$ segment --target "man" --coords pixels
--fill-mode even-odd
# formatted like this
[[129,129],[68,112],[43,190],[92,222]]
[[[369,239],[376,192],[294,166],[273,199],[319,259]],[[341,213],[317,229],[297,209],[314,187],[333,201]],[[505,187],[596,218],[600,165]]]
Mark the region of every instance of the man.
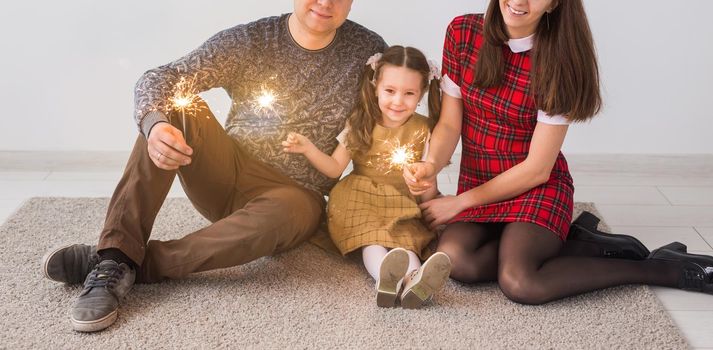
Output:
[[[73,330],[89,332],[101,330],[115,323],[119,302],[136,282],[156,282],[168,278],[181,278],[191,273],[238,265],[297,246],[312,235],[318,227],[325,205],[323,197],[335,183],[310,167],[304,157],[296,157],[282,152],[280,143],[291,130],[308,136],[324,151],[330,154],[336,146],[336,138],[356,100],[359,78],[368,57],[386,47],[380,36],[346,19],[353,0],[295,0],[293,14],[266,18],[220,32],[194,51],[172,63],[146,72],[137,83],[135,95],[136,111],[135,118],[141,132],[129,159],[125,172],[111,199],[104,227],[97,246],[75,244],[50,251],[43,259],[44,275],[51,280],[67,283],[84,283],[84,288],[70,311]],[[149,240],[153,223],[177,173],[190,202],[213,224],[177,240],[165,241]],[[218,87],[223,87],[234,101],[223,129],[202,101],[194,104],[185,119],[170,104],[175,89],[181,86],[181,79],[191,85],[195,93]]]

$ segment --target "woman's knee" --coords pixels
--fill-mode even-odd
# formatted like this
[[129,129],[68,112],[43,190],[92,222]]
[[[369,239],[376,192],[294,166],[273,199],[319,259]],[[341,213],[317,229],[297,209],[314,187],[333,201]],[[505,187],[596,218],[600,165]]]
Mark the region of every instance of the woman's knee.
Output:
[[470,276],[466,271],[468,270],[465,262],[467,254],[462,248],[452,245],[439,245],[437,251],[445,253],[450,258],[451,266],[450,277],[455,280],[466,283],[470,283],[477,276]]
[[451,243],[439,244],[437,250],[448,255],[451,262],[451,268],[450,277],[458,282],[469,283],[483,282],[492,280],[493,271],[488,271],[489,268],[493,268],[497,264],[481,264],[475,263],[478,259],[478,250],[470,251],[459,245]]
[[498,283],[501,290],[508,299],[517,303],[531,305],[539,305],[548,302],[545,288],[537,280],[535,276],[535,272],[525,268],[524,267],[511,267],[501,268],[498,274]]

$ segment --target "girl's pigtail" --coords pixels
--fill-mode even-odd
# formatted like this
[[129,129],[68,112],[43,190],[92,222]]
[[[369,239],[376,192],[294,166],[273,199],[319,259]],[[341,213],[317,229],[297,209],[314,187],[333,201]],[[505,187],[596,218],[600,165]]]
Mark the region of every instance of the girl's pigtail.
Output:
[[380,115],[378,104],[375,94],[375,83],[377,73],[368,63],[362,74],[360,84],[358,101],[348,119],[350,127],[350,131],[347,135],[347,141],[348,149],[353,155],[367,152],[371,146],[372,142],[371,134],[376,123]]
[[440,78],[432,78],[429,85],[428,98],[428,102],[429,118],[431,122],[431,131],[438,121],[440,116],[441,108],[441,101]]

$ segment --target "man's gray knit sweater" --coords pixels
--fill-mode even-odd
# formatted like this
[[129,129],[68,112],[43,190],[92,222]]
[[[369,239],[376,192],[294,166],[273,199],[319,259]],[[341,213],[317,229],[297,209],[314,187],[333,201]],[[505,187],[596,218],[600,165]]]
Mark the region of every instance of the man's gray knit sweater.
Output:
[[[272,166],[308,189],[327,194],[336,181],[321,174],[301,155],[284,153],[281,144],[289,132],[296,132],[306,136],[323,152],[331,155],[337,144],[336,137],[344,126],[347,117],[358,99],[359,80],[368,58],[375,53],[384,51],[386,44],[380,36],[351,21],[346,21],[338,30],[333,42],[324,49],[313,51],[302,48],[294,40],[288,30],[288,14],[277,17],[270,17],[219,32],[191,53],[174,62],[148,71],[139,79],[135,91],[135,120],[145,136],[156,122],[165,121],[174,87],[183,78],[193,81],[195,93],[219,87],[225,89],[233,101],[225,126],[227,133],[255,158]],[[273,104],[261,104],[260,97],[270,91],[275,97]]]

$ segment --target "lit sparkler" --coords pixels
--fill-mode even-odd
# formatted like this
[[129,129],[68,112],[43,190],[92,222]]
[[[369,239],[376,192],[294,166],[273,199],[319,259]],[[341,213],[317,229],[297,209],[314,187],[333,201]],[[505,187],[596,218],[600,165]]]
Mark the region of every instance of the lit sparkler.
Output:
[[194,78],[189,80],[182,76],[180,80],[174,87],[173,96],[170,98],[171,106],[181,112],[183,129],[183,133],[187,142],[186,125],[186,120],[185,116],[187,112],[195,114],[204,107],[198,103],[200,99],[196,93],[195,85],[195,75]]
[[421,143],[415,140],[422,140],[425,136],[423,131],[420,131],[411,136],[415,142],[401,144],[398,139],[392,140],[384,140],[386,147],[389,151],[377,155],[376,164],[370,161],[368,164],[375,167],[386,174],[396,170],[401,171],[406,166],[420,160],[416,158],[418,155],[417,146]]
[[254,94],[253,109],[254,114],[264,114],[268,113],[272,114],[277,115],[276,110],[278,106],[280,98],[278,94],[271,90],[266,88],[262,88],[258,93]]
[[258,103],[261,108],[270,108],[275,100],[275,95],[271,92],[267,92],[266,90],[258,99]]
[[415,153],[412,148],[413,148],[412,143],[407,145],[394,147],[390,154],[388,159],[390,168],[392,169],[396,168],[402,171],[403,167],[414,162],[415,160]]

